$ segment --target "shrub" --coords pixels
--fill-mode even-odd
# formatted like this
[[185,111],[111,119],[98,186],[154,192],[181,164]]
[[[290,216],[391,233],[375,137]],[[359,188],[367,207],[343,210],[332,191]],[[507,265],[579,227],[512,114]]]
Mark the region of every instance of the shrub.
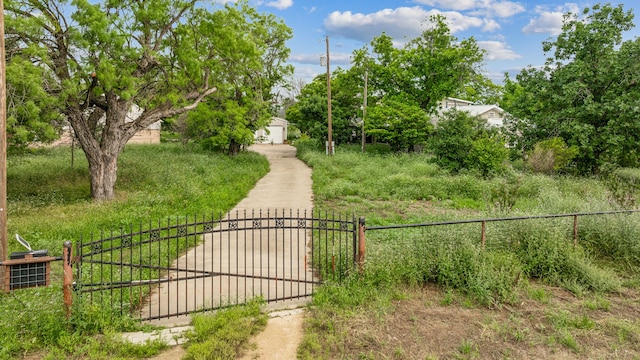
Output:
[[434,134],[429,142],[429,148],[436,157],[436,163],[443,168],[447,170],[456,172],[463,168],[467,162],[468,157],[473,148],[473,140],[483,127],[481,119],[470,116],[464,112],[452,110],[445,113],[439,121]]
[[578,153],[578,148],[574,146],[568,147],[562,139],[557,137],[536,143],[533,150],[528,154],[527,161],[528,166],[535,172],[539,173],[550,174],[558,171],[566,166]]
[[491,175],[502,173],[505,169],[505,162],[507,161],[509,154],[509,150],[505,147],[505,143],[496,135],[485,135],[478,139],[474,140],[466,161],[466,168],[478,170],[484,177]]

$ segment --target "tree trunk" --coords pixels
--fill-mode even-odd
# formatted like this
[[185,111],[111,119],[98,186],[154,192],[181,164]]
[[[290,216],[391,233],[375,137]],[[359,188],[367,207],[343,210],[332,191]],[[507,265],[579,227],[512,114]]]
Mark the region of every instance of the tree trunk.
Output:
[[[112,200],[115,196],[115,186],[117,177],[118,159],[128,140],[135,134],[136,129],[133,123],[125,123],[125,117],[131,107],[131,103],[114,98],[108,98],[109,104],[109,110],[105,112],[95,108],[90,116],[81,112],[74,112],[70,118],[70,122],[76,132],[79,142],[83,149],[89,165],[91,196],[94,200],[99,201]],[[103,127],[99,133],[87,126],[91,121],[86,121],[90,118],[104,116]]]
[[115,193],[115,187],[117,176],[117,168],[118,154],[108,154],[106,153],[96,157],[91,157],[87,156],[89,163],[89,168],[91,188],[91,195],[94,200],[101,201],[114,199]]
[[236,141],[232,139],[230,142],[229,147],[228,155],[231,156],[236,156],[239,154],[241,146],[241,144]]

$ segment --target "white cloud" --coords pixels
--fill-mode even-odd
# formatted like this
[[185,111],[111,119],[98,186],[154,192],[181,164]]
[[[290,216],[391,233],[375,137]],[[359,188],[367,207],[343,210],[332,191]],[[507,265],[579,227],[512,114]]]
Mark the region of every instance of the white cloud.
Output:
[[266,6],[268,6],[276,8],[280,10],[283,10],[293,6],[293,0],[277,0],[266,3]]
[[495,20],[491,19],[485,19],[483,20],[484,24],[482,27],[482,31],[487,32],[491,32],[500,29],[500,25]]
[[478,41],[478,46],[482,49],[487,50],[486,60],[513,60],[521,58],[522,56],[513,51],[505,42],[497,41]]
[[380,35],[383,31],[397,42],[407,41],[418,36],[423,32],[429,18],[434,15],[442,15],[446,18],[452,34],[472,28],[480,28],[484,31],[492,31],[499,28],[499,24],[491,19],[484,20],[480,18],[467,16],[456,11],[444,12],[433,9],[428,11],[416,5],[416,7],[401,7],[394,9],[384,9],[377,12],[368,14],[334,11],[324,21],[324,25],[328,33],[341,37],[358,40],[364,42],[368,42],[375,36]]
[[481,15],[480,14],[491,17],[508,17],[525,11],[525,7],[518,2],[493,0],[438,0],[413,0],[417,3],[456,11],[471,11],[475,14]]
[[[293,54],[289,56],[289,61],[303,64],[307,64],[316,65],[321,69],[320,60],[320,56],[325,56],[325,53],[319,54]],[[351,61],[351,54],[346,53],[330,52],[330,65],[349,65]]]
[[293,76],[295,78],[304,80],[307,84],[312,82],[315,77],[320,74],[326,74],[326,70],[319,66],[315,67],[309,66],[296,66]]
[[523,32],[528,34],[535,33],[549,34],[554,36],[559,35],[562,29],[563,17],[566,12],[578,13],[579,9],[578,5],[574,3],[569,3],[551,10],[543,6],[537,6],[536,11],[538,17],[531,19],[527,25],[522,30]]

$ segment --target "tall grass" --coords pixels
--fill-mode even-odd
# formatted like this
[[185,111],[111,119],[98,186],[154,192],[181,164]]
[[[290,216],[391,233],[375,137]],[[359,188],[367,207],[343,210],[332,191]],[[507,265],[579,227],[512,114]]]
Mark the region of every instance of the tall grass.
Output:
[[[607,292],[620,287],[620,280],[613,270],[604,268],[594,255],[619,256],[628,251],[626,258],[635,263],[639,246],[631,242],[640,235],[637,216],[628,218],[624,226],[614,218],[580,218],[578,247],[573,245],[571,219],[491,223],[487,226],[487,244],[484,250],[480,245],[480,224],[367,232],[367,274],[375,284],[416,284],[435,283],[464,292],[485,305],[514,301],[519,285],[529,277],[562,286],[576,293],[587,291]],[[560,176],[555,177],[530,174],[512,170],[503,177],[487,179],[469,174],[449,175],[432,162],[429,155],[419,154],[361,153],[358,149],[342,148],[331,158],[311,146],[299,146],[299,157],[313,167],[314,191],[317,207],[329,209],[335,207],[355,208],[358,216],[366,216],[368,226],[450,220],[613,210],[617,208],[606,185],[597,179]],[[598,221],[608,222],[609,226],[597,226]]]
[[[32,154],[9,157],[7,166],[8,230],[10,234],[17,233],[29,241],[34,248],[47,249],[56,254],[60,253],[63,241],[77,239],[79,235],[143,223],[169,217],[226,212],[244,197],[254,185],[268,170],[268,162],[259,154],[247,152],[233,158],[186,148],[176,144],[155,145],[129,145],[120,157],[115,201],[100,203],[91,201],[87,163],[82,153],[76,150],[74,166],[71,166],[71,151],[67,148],[41,149]],[[10,242],[10,251],[21,250],[16,242]]]
[[[90,198],[88,170],[87,163],[81,151],[76,150],[72,165],[70,148],[39,149],[27,154],[9,156],[7,165],[8,223],[8,234],[18,233],[30,242],[34,249],[48,249],[50,255],[61,255],[63,241],[110,231],[165,219],[195,215],[225,213],[241,200],[268,170],[268,160],[255,153],[242,153],[234,158],[187,148],[174,144],[155,145],[129,145],[120,157],[115,200],[101,203],[93,202]],[[75,301],[71,319],[65,319],[61,288],[57,285],[49,288],[27,289],[5,294],[0,292],[0,359],[9,358],[29,351],[46,349],[50,356],[61,358],[95,355],[100,358],[129,358],[148,357],[162,347],[161,343],[137,347],[124,344],[107,336],[98,341],[86,335],[132,329],[140,325],[124,316],[111,314],[100,308]],[[54,282],[61,277],[60,264],[53,262],[52,267]],[[14,241],[9,242],[9,252],[24,250]]]

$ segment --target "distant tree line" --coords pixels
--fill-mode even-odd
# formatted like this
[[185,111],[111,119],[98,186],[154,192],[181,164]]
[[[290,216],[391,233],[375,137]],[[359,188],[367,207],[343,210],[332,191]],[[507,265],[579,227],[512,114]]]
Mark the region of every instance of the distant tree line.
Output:
[[[545,66],[524,68],[514,79],[506,75],[502,86],[496,85],[481,72],[484,54],[473,38],[458,40],[452,35],[443,17],[432,17],[423,33],[400,48],[394,46],[394,39],[385,34],[378,36],[367,46],[354,52],[352,65],[348,70],[338,69],[331,77],[334,139],[339,143],[359,142],[361,137],[352,135],[359,130],[363,113],[364,73],[368,73],[368,104],[364,126],[366,136],[389,145],[393,151],[409,151],[422,147],[434,154],[441,165],[455,171],[472,166],[485,173],[500,162],[493,160],[508,156],[534,162],[531,166],[544,172],[569,171],[579,174],[595,174],[618,167],[636,167],[640,161],[640,62],[640,39],[623,41],[624,34],[633,28],[633,13],[622,5],[598,4],[579,13],[565,14],[561,35],[541,43],[548,56]],[[323,74],[304,87],[287,111],[287,119],[312,138],[325,139],[327,124],[327,95],[326,80]],[[508,114],[504,127],[498,131],[486,128],[460,114],[440,117],[435,129],[431,121],[436,115],[438,101],[447,97],[457,97],[486,104],[499,104]],[[498,149],[505,144],[510,144],[510,153]]]

